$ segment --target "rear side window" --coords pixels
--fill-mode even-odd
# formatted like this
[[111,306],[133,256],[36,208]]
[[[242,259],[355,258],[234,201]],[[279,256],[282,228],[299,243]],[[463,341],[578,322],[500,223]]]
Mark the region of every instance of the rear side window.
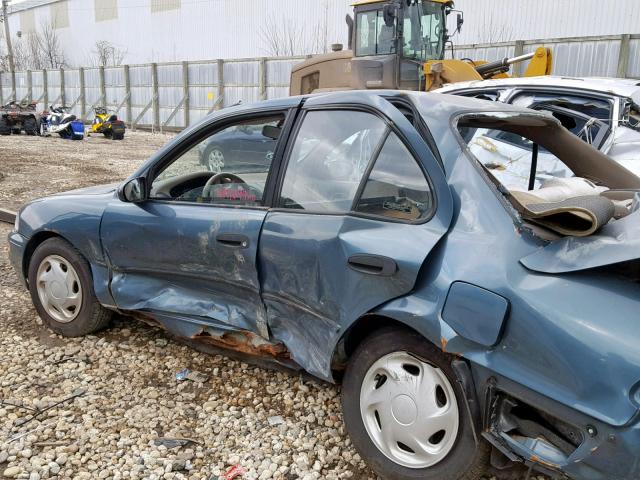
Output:
[[368,178],[361,196],[356,207],[357,212],[367,214],[409,221],[415,221],[427,217],[433,209],[433,199],[431,190],[423,172],[410,152],[395,134],[391,133],[388,137],[380,153]]

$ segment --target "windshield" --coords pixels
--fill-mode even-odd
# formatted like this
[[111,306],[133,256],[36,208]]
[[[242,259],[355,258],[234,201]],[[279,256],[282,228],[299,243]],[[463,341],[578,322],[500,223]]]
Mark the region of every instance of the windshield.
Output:
[[[402,53],[403,57],[421,61],[443,59],[444,42],[445,16],[442,5],[428,0],[410,0],[403,13],[403,42]],[[356,56],[383,55],[396,53],[395,41],[397,33],[397,19],[391,18],[385,20],[382,8],[358,12],[356,18]]]
[[443,58],[445,18],[444,11],[441,4],[428,1],[415,1],[409,6],[405,12],[404,21],[404,38],[403,57],[408,58],[425,61],[428,60],[435,60]]

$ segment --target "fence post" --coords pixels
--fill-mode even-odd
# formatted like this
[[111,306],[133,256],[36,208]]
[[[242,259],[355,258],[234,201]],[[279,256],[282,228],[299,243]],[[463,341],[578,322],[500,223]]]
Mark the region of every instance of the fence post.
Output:
[[42,72],[43,78],[43,98],[44,108],[47,109],[49,108],[49,100],[48,87],[48,83],[47,70],[43,68]]
[[0,106],[4,106],[3,89],[2,76],[2,72],[0,72]]
[[125,94],[126,101],[125,103],[126,113],[126,117],[130,127],[131,127],[133,121],[132,116],[131,88],[130,82],[130,78],[129,65],[123,65],[124,72]]
[[[520,56],[524,54],[524,40],[516,40],[514,48],[514,57]],[[523,62],[519,62],[513,66],[514,72],[513,70],[514,76],[521,77],[523,73]]]
[[86,104],[85,81],[85,72],[83,67],[80,67],[78,71],[79,79],[79,87],[80,93],[79,91],[80,106],[81,118],[83,121],[86,117],[87,112],[86,111]]
[[160,121],[159,98],[159,93],[158,76],[157,63],[151,63],[152,83],[152,100],[153,122],[152,129],[160,128]]
[[11,93],[13,102],[14,101],[18,101],[17,100],[16,77],[15,72],[13,69],[10,73],[12,84],[11,83],[12,87]]
[[31,103],[33,99],[32,77],[32,72],[31,70],[27,70],[27,96],[29,103]]
[[65,84],[65,80],[64,69],[60,67],[60,94],[61,104],[62,106],[66,106]]
[[259,64],[259,78],[260,100],[267,100],[267,69],[266,58],[262,57]]
[[216,111],[224,107],[224,103],[225,101],[224,96],[225,92],[224,79],[224,59],[217,59],[218,83],[218,99],[215,100],[221,99],[216,107]]
[[182,64],[183,68],[183,99],[184,124],[185,128],[189,126],[190,122],[190,112],[189,89],[189,64],[185,60]]
[[623,34],[620,38],[620,42],[618,62],[617,71],[617,77],[622,78],[626,78],[628,69],[630,53],[630,46],[631,34]]
[[104,66],[100,66],[99,69],[99,77],[100,99],[100,106],[106,108],[106,92],[105,75],[105,71]]

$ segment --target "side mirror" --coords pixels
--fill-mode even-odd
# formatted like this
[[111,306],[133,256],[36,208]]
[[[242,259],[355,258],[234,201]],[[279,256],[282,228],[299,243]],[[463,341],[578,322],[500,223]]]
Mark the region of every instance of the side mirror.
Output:
[[279,127],[271,125],[265,125],[262,130],[262,136],[273,140],[278,140],[279,137],[282,129]]
[[139,177],[130,180],[120,187],[118,191],[118,196],[120,200],[124,202],[135,203],[143,202],[148,198],[146,186],[146,182],[144,177]]

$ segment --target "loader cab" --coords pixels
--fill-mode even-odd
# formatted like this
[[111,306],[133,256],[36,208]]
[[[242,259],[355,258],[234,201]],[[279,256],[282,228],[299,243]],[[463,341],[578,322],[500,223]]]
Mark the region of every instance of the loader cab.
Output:
[[365,0],[354,5],[355,18],[351,41],[353,48],[354,73],[356,82],[364,88],[395,88],[419,90],[421,74],[424,62],[443,59],[446,35],[446,14],[450,3],[437,0],[399,0],[374,2]]
[[356,57],[378,55],[399,54],[404,59],[422,62],[443,59],[446,30],[446,4],[429,0],[404,0],[397,2],[364,2],[355,6],[355,26],[353,43]]
[[[315,56],[295,66],[292,70],[290,86],[290,96],[324,91],[380,89],[400,89],[424,91],[426,87],[424,68],[425,62],[443,60],[445,44],[448,39],[446,24],[447,14],[452,12],[453,0],[359,0],[354,5],[354,17],[347,16],[347,24],[349,28],[349,50],[342,50],[341,46],[331,53]],[[462,21],[460,16],[458,23],[458,28]]]

